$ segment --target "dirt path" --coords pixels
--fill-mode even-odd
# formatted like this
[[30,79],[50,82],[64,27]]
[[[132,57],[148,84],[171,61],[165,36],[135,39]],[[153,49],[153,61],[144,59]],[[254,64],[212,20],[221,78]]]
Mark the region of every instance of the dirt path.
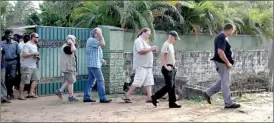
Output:
[[[209,122],[259,122],[273,122],[273,93],[262,93],[258,94],[245,94],[243,97],[234,99],[243,104],[241,109],[227,110],[223,109],[222,99],[218,98],[215,98],[212,106],[203,101],[201,102],[193,100],[183,100],[179,102],[184,106],[180,109],[171,109],[167,108],[168,104],[167,101],[160,101],[160,105],[156,108],[151,104],[145,103],[145,96],[134,96],[134,103],[130,104],[122,103],[122,99],[116,95],[112,95],[113,99],[113,103],[109,104],[92,103],[84,103],[80,102],[76,103],[70,103],[65,99],[62,101],[53,96],[41,97],[37,99],[23,101],[13,100],[11,104],[1,104],[1,122],[32,122],[36,121],[41,122],[45,122],[49,121],[54,122],[60,121],[69,122],[93,122],[104,121],[108,122],[112,121],[117,122],[125,121],[130,122],[140,122],[145,121],[149,122],[153,121],[172,122],[187,122],[191,121],[196,122],[200,121]],[[80,99],[81,94],[78,94]]]

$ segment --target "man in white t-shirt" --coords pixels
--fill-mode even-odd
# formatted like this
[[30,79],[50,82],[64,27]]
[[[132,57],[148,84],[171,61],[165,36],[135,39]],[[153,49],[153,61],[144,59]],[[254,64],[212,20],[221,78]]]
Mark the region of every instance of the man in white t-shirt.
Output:
[[28,97],[27,95],[27,98],[37,98],[37,95],[35,95],[35,90],[36,86],[40,79],[40,75],[39,70],[37,67],[37,63],[40,59],[40,55],[38,51],[37,45],[39,37],[40,36],[36,33],[32,33],[30,37],[31,39],[31,41],[27,42],[24,46],[22,51],[21,66],[21,75],[20,92],[19,90],[20,94],[19,100],[25,100],[24,93],[23,93],[25,85],[28,84],[30,84],[30,80],[31,82],[32,80],[31,87]]
[[150,29],[146,28],[144,28],[138,36],[138,38],[134,41],[133,52],[133,70],[135,74],[133,83],[132,84],[129,89],[129,90],[125,96],[124,101],[127,103],[131,103],[131,99],[130,98],[132,94],[133,91],[138,87],[144,86],[146,90],[148,99],[147,98],[147,102],[151,102],[152,85],[154,85],[154,79],[152,70],[153,66],[153,52],[157,51],[156,50],[156,46],[151,46],[146,42],[149,38],[151,34],[151,33]]
[[169,34],[168,40],[164,43],[161,50],[161,54],[160,58],[161,58],[162,67],[161,71],[165,79],[165,86],[163,87],[159,90],[151,97],[153,105],[156,106],[157,106],[157,99],[159,99],[162,97],[163,97],[167,92],[169,96],[169,108],[181,108],[181,105],[176,104],[175,84],[175,77],[177,69],[176,70],[175,63],[175,53],[173,44],[175,44],[176,40],[180,40],[178,33],[175,31],[170,31]]

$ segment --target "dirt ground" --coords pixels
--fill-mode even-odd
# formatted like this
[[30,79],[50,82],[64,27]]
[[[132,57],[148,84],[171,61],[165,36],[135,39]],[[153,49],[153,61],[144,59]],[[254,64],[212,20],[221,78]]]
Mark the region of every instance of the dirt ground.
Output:
[[[129,104],[122,103],[121,95],[112,95],[108,97],[113,99],[113,102],[109,104],[91,103],[83,103],[82,101],[75,103],[71,103],[67,102],[67,98],[65,96],[64,100],[60,100],[55,96],[40,97],[37,99],[31,99],[24,101],[14,100],[9,104],[1,104],[1,122],[57,122],[108,122],[112,121],[115,122],[152,122],[150,121],[161,122],[215,122],[273,122],[273,93],[261,93],[257,94],[245,94],[240,98],[233,98],[243,106],[239,109],[224,109],[223,106],[222,98],[215,96],[212,105],[207,104],[205,101],[195,100],[183,100],[179,102],[183,105],[181,109],[168,109],[168,102],[164,100],[160,100],[160,105],[156,108],[151,104],[145,102],[145,96],[133,96],[133,103]],[[82,94],[77,94],[77,97],[82,100]],[[96,97],[98,94],[92,94]]]

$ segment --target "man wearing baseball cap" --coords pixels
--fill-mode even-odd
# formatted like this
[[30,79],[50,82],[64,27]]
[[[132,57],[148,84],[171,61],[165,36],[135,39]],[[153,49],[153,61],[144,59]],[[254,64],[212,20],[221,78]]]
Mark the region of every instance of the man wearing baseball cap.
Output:
[[171,31],[170,30],[168,39],[163,45],[161,51],[160,60],[161,58],[162,67],[161,71],[164,77],[165,81],[165,86],[163,87],[159,90],[153,95],[151,96],[152,102],[154,106],[157,106],[157,99],[159,99],[165,95],[167,92],[169,96],[169,108],[181,108],[181,105],[176,104],[175,84],[175,77],[177,69],[176,70],[175,63],[175,53],[173,45],[176,43],[176,40],[180,40],[178,33],[175,31]]
[[61,51],[61,58],[62,60],[60,61],[61,69],[62,73],[63,71],[64,77],[64,82],[61,88],[57,90],[55,94],[61,99],[62,99],[62,94],[65,88],[68,88],[68,91],[69,95],[68,100],[71,102],[75,102],[80,101],[74,97],[73,90],[73,85],[76,81],[77,64],[76,49],[76,45],[75,47],[76,41],[75,42],[76,38],[74,35],[68,35],[67,38],[67,42],[62,46]]

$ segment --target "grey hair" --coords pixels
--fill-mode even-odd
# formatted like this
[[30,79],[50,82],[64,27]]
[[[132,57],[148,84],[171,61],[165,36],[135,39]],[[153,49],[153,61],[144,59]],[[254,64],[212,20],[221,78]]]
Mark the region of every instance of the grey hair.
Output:
[[67,38],[67,40],[72,39],[72,40],[76,40],[76,37],[73,35],[68,35]]
[[93,39],[96,33],[100,28],[94,28],[91,32],[91,37],[93,37]]

